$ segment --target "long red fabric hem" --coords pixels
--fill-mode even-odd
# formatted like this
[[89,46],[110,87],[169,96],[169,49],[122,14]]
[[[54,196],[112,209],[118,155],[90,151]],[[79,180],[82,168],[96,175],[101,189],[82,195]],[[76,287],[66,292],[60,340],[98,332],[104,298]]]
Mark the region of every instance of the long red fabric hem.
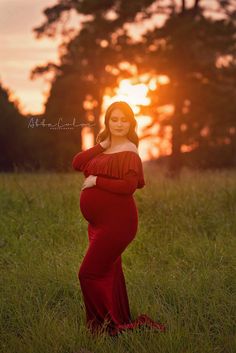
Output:
[[122,324],[118,325],[113,329],[109,331],[109,335],[111,336],[115,336],[119,334],[128,330],[131,330],[142,327],[146,327],[150,329],[152,329],[159,332],[165,332],[166,330],[166,326],[163,324],[159,322],[156,322],[150,318],[150,317],[145,314],[142,314],[138,316],[138,318],[131,323],[127,324]]
[[145,328],[151,329],[158,332],[166,332],[166,325],[163,324],[155,321],[145,314],[140,314],[138,318],[133,321],[129,322],[131,323],[121,324],[111,325],[108,320],[104,320],[103,324],[101,325],[96,325],[94,321],[88,322],[87,323],[87,327],[90,331],[92,334],[97,335],[102,334],[104,333],[109,335],[110,336],[116,336],[123,333],[124,332],[131,331],[140,328],[144,327]]

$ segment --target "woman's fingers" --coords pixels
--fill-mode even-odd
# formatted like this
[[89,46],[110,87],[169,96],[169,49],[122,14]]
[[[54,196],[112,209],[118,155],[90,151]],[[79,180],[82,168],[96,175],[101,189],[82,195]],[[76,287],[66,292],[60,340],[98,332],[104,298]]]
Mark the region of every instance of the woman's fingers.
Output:
[[95,176],[91,175],[87,177],[84,182],[81,189],[82,190],[88,187],[92,187],[92,186],[96,185],[95,180],[96,180]]

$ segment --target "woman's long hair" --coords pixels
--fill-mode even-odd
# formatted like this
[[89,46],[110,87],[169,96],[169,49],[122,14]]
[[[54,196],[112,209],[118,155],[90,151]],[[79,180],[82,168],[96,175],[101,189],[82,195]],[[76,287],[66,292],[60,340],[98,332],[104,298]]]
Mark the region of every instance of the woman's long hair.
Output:
[[138,147],[139,143],[139,139],[137,133],[136,134],[137,125],[137,121],[135,120],[134,113],[132,109],[129,105],[129,104],[123,101],[118,101],[113,103],[108,107],[108,108],[105,114],[105,128],[100,132],[99,133],[96,138],[96,143],[102,142],[104,140],[109,136],[111,135],[109,127],[109,121],[111,113],[114,109],[120,109],[124,114],[126,118],[128,118],[130,125],[129,131],[126,137]]

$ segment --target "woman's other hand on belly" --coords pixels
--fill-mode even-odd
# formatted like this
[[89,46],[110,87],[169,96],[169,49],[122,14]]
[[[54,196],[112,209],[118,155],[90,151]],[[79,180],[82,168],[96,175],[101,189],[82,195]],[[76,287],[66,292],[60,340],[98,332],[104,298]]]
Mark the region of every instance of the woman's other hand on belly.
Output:
[[85,188],[89,188],[95,186],[96,184],[96,182],[97,176],[91,175],[89,175],[85,180],[82,186],[82,189],[80,190],[84,190]]

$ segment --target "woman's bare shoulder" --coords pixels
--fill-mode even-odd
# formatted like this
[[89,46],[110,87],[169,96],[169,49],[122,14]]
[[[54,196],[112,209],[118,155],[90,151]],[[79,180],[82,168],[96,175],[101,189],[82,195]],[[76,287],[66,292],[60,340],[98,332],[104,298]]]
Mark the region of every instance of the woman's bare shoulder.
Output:
[[136,152],[138,155],[138,150],[136,145],[134,143],[130,142],[126,143],[128,144],[123,145],[121,150],[128,151]]

